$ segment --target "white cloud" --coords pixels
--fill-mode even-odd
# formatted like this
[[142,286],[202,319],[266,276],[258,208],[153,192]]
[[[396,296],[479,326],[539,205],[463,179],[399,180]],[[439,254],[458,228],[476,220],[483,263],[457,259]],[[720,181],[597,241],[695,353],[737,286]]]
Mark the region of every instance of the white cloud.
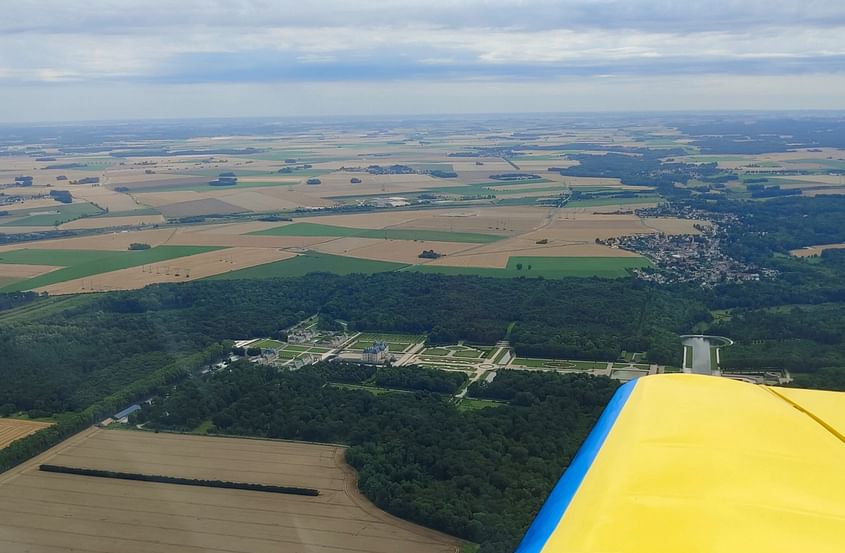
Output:
[[[117,89],[137,100],[145,113],[157,112],[147,98],[172,106],[184,101],[186,90],[227,91],[209,104],[185,105],[187,111],[225,104],[224,98],[256,98],[250,107],[261,107],[261,90],[283,90],[291,105],[311,108],[312,98],[297,99],[300,93],[334,98],[332,90],[371,90],[349,106],[371,105],[372,109],[393,105],[424,106],[432,102],[448,108],[447,98],[463,106],[459,90],[470,89],[485,96],[468,103],[467,108],[489,104],[514,111],[544,91],[551,106],[562,93],[576,105],[583,100],[573,92],[584,86],[595,88],[594,103],[613,107],[614,92],[595,83],[622,81],[630,92],[647,83],[677,82],[680,102],[708,104],[714,97],[727,108],[732,93],[738,107],[752,89],[791,106],[800,96],[807,108],[819,103],[829,107],[836,93],[845,98],[841,76],[845,69],[845,3],[841,0],[709,0],[370,0],[275,1],[271,0],[19,0],[0,6],[0,91],[6,99],[24,106],[37,104],[29,99],[63,90],[70,96],[52,99],[57,105],[76,106],[85,100],[74,95]],[[758,83],[824,82],[827,89],[798,84],[798,91],[759,91]],[[385,89],[417,99],[416,103],[382,96]],[[440,91],[444,98],[418,97],[417,90]],[[102,107],[122,105],[120,99],[100,98]],[[345,84],[316,83],[328,76]],[[136,90],[146,90],[149,96],[132,93]]]

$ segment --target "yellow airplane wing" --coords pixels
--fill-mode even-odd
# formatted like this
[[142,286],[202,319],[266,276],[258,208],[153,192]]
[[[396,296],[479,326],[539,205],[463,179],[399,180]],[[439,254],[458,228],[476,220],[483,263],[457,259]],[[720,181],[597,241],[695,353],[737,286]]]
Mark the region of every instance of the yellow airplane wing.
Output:
[[647,376],[621,386],[527,532],[516,553],[840,553],[845,551],[845,393],[757,386],[717,377],[683,374]]

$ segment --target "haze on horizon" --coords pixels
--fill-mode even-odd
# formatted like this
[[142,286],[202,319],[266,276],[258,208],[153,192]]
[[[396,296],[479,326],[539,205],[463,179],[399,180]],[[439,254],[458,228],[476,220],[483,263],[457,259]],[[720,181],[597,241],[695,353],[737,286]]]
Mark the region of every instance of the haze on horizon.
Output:
[[658,0],[394,0],[297,2],[260,0],[147,0],[26,0],[0,7],[0,122],[205,117],[362,115],[606,111],[845,109],[845,4],[839,0],[794,1],[728,0],[677,2]]

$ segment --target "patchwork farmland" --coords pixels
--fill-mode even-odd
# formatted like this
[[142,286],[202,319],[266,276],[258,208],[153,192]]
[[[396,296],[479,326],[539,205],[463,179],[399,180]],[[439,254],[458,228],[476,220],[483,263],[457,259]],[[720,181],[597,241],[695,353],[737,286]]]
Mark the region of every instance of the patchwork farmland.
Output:
[[[685,218],[645,216],[642,210],[665,202],[657,186],[626,184],[625,179],[580,171],[584,156],[639,155],[642,147],[671,151],[676,162],[716,166],[719,187],[694,177],[677,186],[745,199],[767,190],[808,195],[841,193],[845,186],[841,172],[845,162],[840,150],[818,147],[749,155],[703,155],[676,129],[545,128],[516,145],[512,127],[498,123],[481,135],[475,127],[457,123],[441,127],[430,140],[419,140],[430,130],[400,127],[365,133],[341,126],[319,125],[295,133],[275,132],[268,136],[215,136],[128,145],[119,140],[104,143],[94,154],[50,147],[37,160],[19,151],[7,152],[0,164],[0,235],[23,236],[0,244],[0,291],[34,290],[58,295],[204,278],[267,278],[303,275],[313,271],[369,273],[400,270],[501,277],[623,277],[652,266],[654,260],[619,246],[619,237],[645,235],[697,236],[708,223]],[[172,248],[221,248],[220,263],[211,263],[207,251]],[[132,243],[149,244],[148,252],[125,252]],[[63,259],[58,250],[79,250],[78,259]],[[47,250],[40,260],[23,252]],[[115,252],[95,260],[98,251]]]
[[[408,523],[380,511],[356,491],[354,471],[344,462],[344,447],[261,440],[160,434],[92,429],[72,438],[27,463],[0,476],[0,550],[8,553],[94,551],[185,553],[193,551],[258,553],[269,552],[329,553],[333,552],[390,553],[398,550],[413,553],[450,553],[459,551],[460,543],[449,536]],[[197,487],[163,483],[129,481],[38,471],[38,465],[44,463],[61,466],[177,477],[246,482],[270,485],[308,487],[320,492],[316,497],[242,490]]]

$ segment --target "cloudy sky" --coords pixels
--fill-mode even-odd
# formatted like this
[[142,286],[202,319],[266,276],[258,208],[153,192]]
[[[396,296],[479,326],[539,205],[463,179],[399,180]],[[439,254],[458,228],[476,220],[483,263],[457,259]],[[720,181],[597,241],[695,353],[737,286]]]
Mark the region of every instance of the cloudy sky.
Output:
[[76,120],[150,117],[332,115],[496,112],[746,109],[845,109],[845,0],[360,0],[16,0],[0,4],[0,121]]

